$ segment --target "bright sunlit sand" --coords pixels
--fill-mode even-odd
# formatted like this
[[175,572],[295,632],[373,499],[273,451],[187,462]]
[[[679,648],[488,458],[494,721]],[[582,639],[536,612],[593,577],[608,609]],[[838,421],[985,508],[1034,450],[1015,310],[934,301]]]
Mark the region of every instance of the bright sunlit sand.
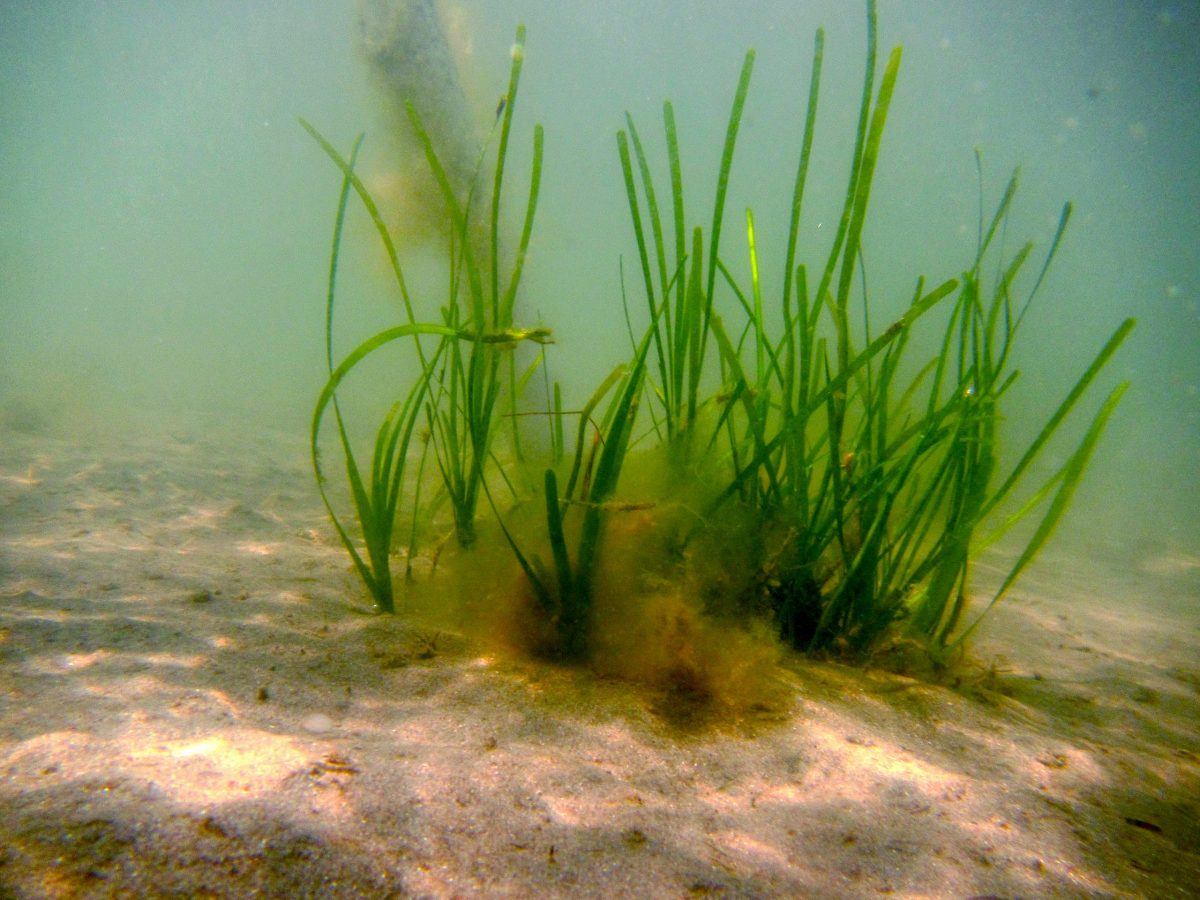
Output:
[[[53,438],[10,436],[0,445],[0,472],[24,471],[36,453],[54,456],[41,485],[8,480],[0,488],[5,517],[0,543],[0,804],[0,871],[19,896],[103,896],[106,891],[339,896],[1184,896],[1199,880],[1200,624],[1186,601],[1197,593],[1196,566],[1152,562],[1136,573],[1078,556],[1053,557],[996,610],[957,689],[788,656],[780,672],[790,691],[780,707],[731,722],[677,726],[655,693],[547,665],[509,660],[450,630],[433,634],[416,620],[374,616],[316,502],[304,458],[279,454],[287,439],[209,434],[83,445]],[[132,459],[148,450],[160,461],[146,490],[120,504],[102,503]],[[251,509],[270,501],[275,518],[187,516],[183,509],[232,510],[234,497]],[[142,540],[97,542],[88,553],[62,554],[80,535],[124,530]]]

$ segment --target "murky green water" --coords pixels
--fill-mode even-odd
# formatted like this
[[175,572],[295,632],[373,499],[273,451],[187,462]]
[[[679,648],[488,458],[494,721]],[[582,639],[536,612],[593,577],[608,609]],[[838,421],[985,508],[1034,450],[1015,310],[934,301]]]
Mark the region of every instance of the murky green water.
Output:
[[[0,381],[5,429],[26,427],[39,418],[69,429],[84,417],[133,428],[149,414],[209,414],[294,425],[299,447],[321,378],[323,284],[338,177],[295,119],[303,114],[343,148],[367,129],[363,171],[386,187],[390,152],[357,42],[352,3],[180,4],[4,4],[0,8]],[[880,43],[906,47],[867,232],[868,278],[883,307],[906,300],[916,276],[951,277],[968,265],[977,230],[978,184],[973,149],[983,153],[983,194],[994,204],[1012,167],[1022,166],[1022,188],[1007,244],[1050,241],[1063,200],[1076,203],[1070,236],[1023,335],[1022,376],[1009,405],[1011,444],[1028,435],[1123,316],[1136,315],[1141,324],[1104,379],[1134,381],[1062,536],[1108,554],[1165,555],[1196,566],[1200,517],[1200,176],[1194,164],[1200,129],[1200,12],[1189,2],[881,2]],[[827,27],[825,86],[801,252],[820,253],[838,210],[861,77],[864,15],[855,3],[663,4],[561,4],[493,0],[447,7],[446,19],[468,95],[485,121],[504,89],[513,25],[528,24],[527,62],[517,120],[514,172],[524,168],[533,121],[546,125],[546,170],[524,297],[525,315],[555,328],[554,374],[578,395],[627,354],[617,260],[634,261],[614,136],[627,109],[642,123],[654,153],[661,99],[674,100],[692,197],[710,196],[728,105],[744,49],[756,46],[758,59],[731,189],[730,210],[755,207],[769,283],[778,281],[787,200],[799,141],[813,30]],[[378,249],[361,216],[350,225],[343,325],[345,345],[395,317]],[[423,261],[412,251],[418,285]]]

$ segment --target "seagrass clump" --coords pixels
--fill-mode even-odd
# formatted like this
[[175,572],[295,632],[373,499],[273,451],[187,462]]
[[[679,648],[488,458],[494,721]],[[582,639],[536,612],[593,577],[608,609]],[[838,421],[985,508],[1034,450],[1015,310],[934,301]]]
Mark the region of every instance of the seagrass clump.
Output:
[[[660,643],[665,629],[712,636],[690,617],[742,631],[766,625],[794,649],[860,660],[895,642],[911,642],[939,661],[960,647],[1037,556],[1060,523],[1126,384],[1118,384],[1099,404],[1053,472],[1030,485],[1036,465],[1135,324],[1122,321],[1022,451],[1001,453],[1002,407],[1017,376],[1012,348],[1062,243],[1072,210],[1066,203],[1049,247],[1002,249],[1019,182],[1014,173],[993,211],[982,211],[975,254],[934,284],[915,274],[901,314],[881,327],[865,286],[864,227],[902,56],[896,47],[877,72],[876,5],[868,1],[864,80],[842,208],[832,239],[813,259],[800,258],[809,172],[820,103],[825,34],[817,31],[781,260],[760,259],[753,211],[744,213],[745,251],[726,254],[728,188],[755,57],[747,53],[730,108],[710,214],[701,224],[687,223],[681,147],[673,106],[663,104],[666,176],[660,179],[631,116],[616,138],[636,252],[635,287],[618,291],[631,338],[627,356],[577,408],[568,409],[546,373],[545,351],[521,355],[514,346],[549,341],[549,330],[515,325],[518,286],[534,220],[542,161],[540,127],[533,138],[531,189],[520,233],[505,268],[500,209],[509,132],[523,57],[523,28],[499,122],[491,191],[480,181],[466,199],[455,195],[416,113],[410,114],[444,194],[450,236],[447,296],[436,316],[413,309],[394,242],[371,196],[353,171],[358,144],[347,159],[306,124],[343,173],[326,303],[328,378],[311,422],[314,469],[339,534],[380,610],[395,609],[390,559],[402,545],[410,558],[441,512],[462,548],[476,544],[479,500],[485,497],[495,539],[511,549],[519,575],[510,592],[538,625],[538,649],[566,659],[592,660],[617,631]],[[335,367],[331,338],[338,253],[349,193],[355,192],[375,224],[395,276],[405,315],[403,322],[364,341]],[[339,402],[345,377],[380,346],[409,339],[421,369],[377,429],[370,470],[359,470]],[[332,407],[360,536],[333,512],[319,455],[320,424]],[[970,615],[972,562],[1023,522],[1022,536],[997,590]],[[675,675],[703,668],[698,639],[681,639]],[[544,456],[529,453],[521,429],[545,429]],[[769,297],[761,272],[777,265],[779,293]],[[541,371],[547,395],[538,402],[528,385]]]

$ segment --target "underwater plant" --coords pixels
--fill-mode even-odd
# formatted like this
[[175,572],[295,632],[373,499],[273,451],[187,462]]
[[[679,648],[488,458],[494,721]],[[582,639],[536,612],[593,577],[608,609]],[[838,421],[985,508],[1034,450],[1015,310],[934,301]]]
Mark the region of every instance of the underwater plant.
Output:
[[[579,659],[587,657],[593,621],[593,588],[601,542],[612,500],[628,450],[644,386],[646,356],[653,333],[650,329],[641,342],[628,372],[620,366],[605,380],[581,412],[576,449],[564,493],[560,496],[557,474],[553,465],[545,470],[543,479],[547,538],[554,566],[553,577],[537,553],[527,555],[497,509],[497,516],[501,529],[530,585],[541,614],[553,629],[540,651],[563,659]],[[584,468],[587,426],[591,420],[591,413],[615,383],[620,385],[601,423]],[[582,509],[577,546],[572,563],[564,520],[572,509]]]
[[[514,326],[515,304],[537,204],[542,158],[542,129],[534,131],[531,187],[513,259],[505,261],[499,214],[510,125],[523,58],[524,28],[518,30],[483,225],[478,222],[485,178],[482,153],[467,197],[457,194],[421,117],[410,103],[407,114],[443,195],[449,234],[447,294],[435,320],[418,320],[388,228],[354,169],[359,143],[346,160],[306,122],[305,126],[343,173],[325,303],[328,379],[314,411],[311,432],[314,471],[336,530],[381,611],[394,610],[390,567],[402,499],[411,497],[408,555],[414,554],[422,511],[448,502],[459,546],[475,545],[477,505],[483,494],[519,570],[541,629],[538,649],[564,659],[588,660],[613,565],[605,565],[606,535],[618,511],[641,510],[644,575],[619,590],[673,582],[692,595],[699,612],[738,628],[766,621],[779,639],[798,650],[860,660],[897,643],[916,645],[937,664],[962,647],[983,618],[1039,554],[1063,517],[1126,383],[1113,387],[1062,464],[1031,488],[1026,486],[1044,452],[1135,325],[1131,318],[1120,324],[1013,464],[1006,467],[999,445],[1003,401],[1019,375],[1012,358],[1016,338],[1062,244],[1072,207],[1064,204],[1057,229],[1034,275],[1032,243],[1005,257],[1002,244],[1019,182],[1015,173],[991,216],[981,210],[975,254],[961,274],[931,286],[916,276],[903,313],[880,328],[866,287],[863,233],[902,51],[894,49],[877,77],[876,3],[868,0],[864,81],[841,213],[829,248],[809,265],[798,251],[821,89],[825,32],[816,31],[803,134],[792,188],[779,297],[766,299],[754,214],[745,210],[745,267],[723,254],[728,185],[756,56],[747,52],[734,93],[708,222],[688,228],[679,135],[670,101],[663,108],[669,194],[657,191],[653,167],[631,115],[616,138],[646,306],[643,336],[636,335],[622,277],[621,295],[630,329],[630,360],[612,370],[579,411],[565,411],[558,385],[545,413],[550,422],[549,459],[529,459],[521,446],[521,393],[545,357],[518,368],[514,344],[549,341],[549,329]],[[403,302],[405,321],[362,342],[335,367],[332,330],[337,262],[346,205],[352,188],[372,219],[387,252]],[[337,395],[346,376],[385,344],[411,338],[421,369],[377,429],[370,472],[359,470]],[[317,451],[323,416],[332,407],[365,554],[333,510]],[[963,624],[977,555],[1024,523],[1025,538],[995,594],[971,623]],[[663,461],[661,476],[622,495],[633,458]],[[932,354],[914,351],[913,331],[937,320],[939,336]],[[431,454],[441,481],[434,500],[423,500],[426,463]],[[511,450],[502,460],[494,441],[504,421],[511,423]],[[567,452],[563,420],[578,416],[573,452]]]
[[[524,55],[524,26],[517,28],[509,83],[499,120],[499,132],[486,236],[480,249],[472,220],[478,175],[465,202],[458,197],[420,115],[410,101],[406,110],[442,193],[451,220],[448,300],[441,310],[442,322],[457,333],[470,336],[465,353],[460,342],[452,341],[436,378],[437,392],[427,409],[435,457],[453,512],[458,545],[471,546],[476,536],[475,518],[486,465],[490,462],[497,425],[497,402],[502,391],[507,390],[510,411],[515,413],[520,389],[540,363],[539,358],[518,377],[512,348],[518,340],[548,341],[548,329],[513,330],[513,312],[537,207],[543,152],[543,130],[539,124],[534,129],[530,188],[522,230],[510,273],[502,281],[500,215],[506,156]],[[521,459],[518,419],[513,415],[511,436],[516,460]]]
[[[691,258],[684,255],[683,192],[678,137],[670,102],[663,109],[674,222],[674,259],[671,263],[650,167],[631,117],[617,139],[643,280],[654,331],[659,377],[652,387],[662,412],[663,431],[679,473],[695,465],[695,449],[719,458],[728,475],[699,517],[710,524],[725,505],[739,505],[737,534],[724,524],[695,527],[683,542],[733,543],[756,554],[746,567],[737,609],[742,613],[768,612],[782,638],[799,650],[866,656],[898,633],[918,640],[937,659],[966,639],[976,625],[957,631],[967,603],[971,562],[982,548],[999,539],[1046,501],[1045,511],[988,608],[995,604],[1038,553],[1064,514],[1095,445],[1127,385],[1114,387],[1067,461],[982,540],[977,531],[1023,481],[1031,466],[1135,324],[1130,318],[1121,324],[1010,471],[1001,478],[997,439],[1001,399],[1019,374],[1011,366],[1011,349],[1022,321],[1059,248],[1072,209],[1068,203],[1032,288],[1020,299],[1015,285],[1033,249],[1028,243],[986,276],[1017,189],[1015,173],[986,229],[982,213],[976,256],[964,275],[930,290],[917,278],[908,312],[876,333],[863,278],[862,232],[902,51],[892,50],[876,89],[876,8],[869,1],[865,77],[846,194],[833,242],[812,286],[809,268],[795,257],[817,116],[825,35],[816,33],[804,131],[793,189],[781,294],[775,311],[764,303],[753,213],[746,210],[749,282],[739,282],[720,252],[726,189],[755,54],[747,53],[735,93],[716,185],[705,270],[701,228],[693,230]],[[917,320],[944,301],[950,305],[939,352],[931,359],[909,360],[910,332]],[[702,402],[697,399],[710,334],[718,348],[720,389]],[[729,315],[716,310],[716,288],[723,283],[735,302]],[[643,197],[657,270],[652,265],[643,218]]]
[[[357,571],[382,612],[395,611],[390,563],[403,488],[411,480],[415,485],[409,544],[410,560],[418,538],[420,482],[426,455],[432,451],[453,513],[458,543],[468,547],[474,540],[477,502],[498,427],[497,404],[506,388],[512,406],[539,359],[518,377],[511,348],[522,341],[545,343],[551,339],[548,328],[513,328],[513,310],[537,203],[543,143],[540,125],[534,131],[531,185],[521,237],[506,280],[501,280],[500,208],[507,147],[523,57],[524,28],[518,28],[504,113],[497,121],[500,128],[486,234],[481,241],[473,217],[483,157],[481,153],[470,195],[458,197],[415,107],[408,105],[408,114],[442,192],[449,222],[448,287],[439,322],[418,322],[395,242],[375,201],[353,168],[363,137],[357,139],[348,161],[307,121],[300,122],[343,173],[332,244],[326,299],[326,354],[329,376],[315,407],[310,432],[312,463],[322,499]],[[371,219],[387,255],[407,321],[367,338],[334,367],[332,336],[338,263],[347,202],[352,187]],[[387,344],[411,337],[421,370],[414,384],[391,408],[378,427],[369,475],[360,471],[337,397],[337,389],[352,370]],[[319,439],[324,414],[332,404],[355,512],[366,551],[365,558],[332,506],[320,460]],[[428,432],[414,477],[409,470],[414,432],[422,422]],[[428,351],[420,337],[437,337],[436,347]],[[520,456],[515,417],[512,443]]]

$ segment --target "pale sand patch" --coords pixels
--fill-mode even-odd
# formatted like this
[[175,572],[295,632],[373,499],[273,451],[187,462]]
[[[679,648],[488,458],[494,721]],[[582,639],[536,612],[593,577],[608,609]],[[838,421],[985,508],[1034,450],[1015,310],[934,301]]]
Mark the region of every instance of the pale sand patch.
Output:
[[246,436],[211,431],[75,441],[9,433],[0,447],[0,896],[508,896],[681,897],[694,896],[1189,896],[1200,881],[1200,570],[1194,557],[1176,547],[1124,563],[1052,556],[993,616],[976,645],[983,666],[957,691],[886,674],[793,659],[780,671],[793,690],[787,708],[725,728],[679,734],[653,713],[670,700],[545,664],[508,662],[453,632],[430,636],[405,618],[370,617],[316,500],[301,441],[268,433]]

